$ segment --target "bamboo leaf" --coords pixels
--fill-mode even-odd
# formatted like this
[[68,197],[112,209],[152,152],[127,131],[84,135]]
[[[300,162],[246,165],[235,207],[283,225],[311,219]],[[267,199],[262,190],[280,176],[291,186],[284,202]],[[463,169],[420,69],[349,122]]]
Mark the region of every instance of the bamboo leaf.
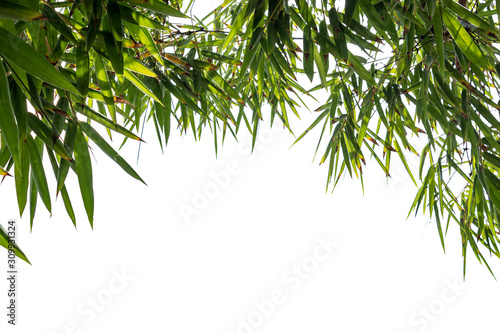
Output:
[[44,81],[57,87],[74,93],[80,95],[79,91],[58,71],[54,68],[52,64],[46,60],[43,56],[17,36],[0,27],[0,54],[14,64],[28,73]]
[[136,135],[122,126],[117,124],[114,124],[113,121],[103,116],[99,113],[93,110],[86,105],[84,105],[77,103],[75,106],[76,110],[90,119],[95,121],[99,123],[109,129],[117,132],[131,139],[136,140],[142,141],[141,138]]
[[28,112],[28,124],[31,129],[46,145],[48,147],[55,151],[58,155],[67,160],[72,161],[71,155],[58,136],[54,139],[52,130],[34,115]]
[[83,43],[79,43],[81,44],[76,48],[77,68],[77,85],[78,89],[83,97],[86,97],[88,94],[90,80],[90,76],[89,53],[85,48]]
[[145,66],[140,62],[134,58],[130,56],[126,51],[123,55],[124,64],[124,68],[135,73],[151,77],[157,77],[157,75],[151,70]]
[[40,12],[11,1],[4,0],[0,2],[0,18],[12,20],[29,21],[33,21],[37,20],[44,19],[43,15]]
[[157,102],[161,104],[162,104],[158,97],[151,92],[142,81],[139,80],[132,72],[127,69],[126,69],[124,75],[125,73],[125,78],[128,80],[141,91],[145,94],[150,97]]
[[78,181],[80,186],[80,190],[84,204],[84,205],[91,227],[93,227],[94,209],[94,194],[93,189],[92,166],[90,158],[88,143],[80,127],[79,126],[76,133],[75,148],[75,170],[78,177]]
[[27,144],[29,152],[29,159],[31,167],[32,175],[36,185],[37,190],[42,200],[42,201],[50,213],[51,211],[51,200],[47,182],[43,165],[39,150],[32,137],[28,136],[27,140]]
[[19,209],[20,217],[22,215],[26,206],[28,194],[28,190],[30,177],[30,171],[29,148],[26,140],[21,140],[19,145],[20,153],[20,163],[15,165],[15,182],[17,198]]
[[445,70],[445,59],[443,35],[443,29],[441,13],[441,7],[437,5],[433,18],[432,16],[433,21],[433,25],[435,33],[436,39],[436,47],[438,56],[439,70],[442,76],[444,76]]
[[113,123],[116,124],[116,114],[114,98],[113,91],[112,93],[110,82],[102,59],[96,51],[94,54],[94,63],[97,80],[99,84],[99,87],[112,119]]
[[[61,194],[63,198],[64,204],[67,212],[70,218],[75,226],[76,228],[76,219],[74,211],[65,186],[63,185],[61,189]],[[55,176],[57,177],[59,173],[59,168],[55,156],[51,151],[47,151]],[[61,160],[64,161],[66,160]]]
[[102,4],[101,0],[90,0],[88,1],[91,5],[91,11],[88,25],[88,29],[86,32],[85,40],[86,44],[86,51],[90,51],[93,45],[95,40],[98,35],[101,24],[102,10]]
[[235,20],[228,35],[227,36],[222,46],[222,50],[226,49],[233,41],[237,34],[241,32],[241,30],[249,15],[250,15],[249,10],[247,10],[248,6],[248,2],[241,10]]
[[169,30],[167,27],[139,12],[120,2],[119,7],[120,13],[122,20],[142,27],[149,28],[157,30]]
[[500,35],[500,31],[477,15],[466,8],[460,5],[452,0],[442,0],[442,3],[445,5],[460,17],[465,20],[473,24],[479,28],[496,35]]
[[212,52],[208,50],[201,50],[201,54],[206,57],[214,60],[223,62],[232,65],[239,66],[242,64],[241,60],[235,59],[236,58],[226,56],[218,53]]
[[27,257],[26,256],[14,240],[10,238],[8,233],[1,224],[0,227],[0,245],[7,249],[7,250],[12,249],[16,256],[31,265],[31,264]]
[[150,0],[146,1],[142,0],[126,0],[126,2],[130,3],[137,6],[162,14],[169,16],[184,18],[188,18],[188,16],[174,8],[158,0]]
[[32,230],[34,221],[34,219],[36,212],[37,203],[38,193],[36,185],[33,174],[33,170],[31,170],[30,174],[30,196],[29,200],[30,206],[30,230]]
[[84,122],[80,122],[79,125],[85,134],[105,153],[113,160],[126,172],[131,176],[136,179],[140,181],[146,185],[146,184],[130,165],[104,140],[100,134],[93,128],[88,124]]
[[5,141],[10,152],[14,159],[16,165],[19,163],[19,150],[18,146],[19,138],[18,126],[15,120],[15,115],[12,104],[8,80],[2,63],[0,63],[0,129],[2,137]]
[[103,34],[106,53],[107,57],[110,61],[114,70],[119,77],[123,76],[124,68],[124,54],[121,40],[115,40],[115,37],[109,23],[109,20],[103,20]]
[[[64,141],[68,148],[68,153],[73,154],[76,137],[77,126],[76,123],[69,122],[66,127]],[[60,164],[57,176],[57,195],[61,191],[64,186],[64,183],[71,164],[70,160],[62,159],[60,162]]]
[[484,69],[494,70],[490,63],[488,59],[482,52],[471,36],[458,20],[445,9],[444,8],[441,12],[443,20],[454,41],[466,57],[472,62]]
[[74,36],[72,30],[68,26],[61,18],[57,12],[48,4],[42,3],[41,8],[42,13],[44,14],[48,22],[59,32],[68,40],[75,44],[79,44],[79,43]]
[[345,8],[344,23],[348,26],[349,26],[352,20],[354,13],[356,9],[357,4],[357,0],[346,0],[345,3]]
[[307,129],[298,137],[292,145],[292,146],[294,145],[300,140],[311,130],[327,115],[330,113],[330,110],[326,110],[322,112]]

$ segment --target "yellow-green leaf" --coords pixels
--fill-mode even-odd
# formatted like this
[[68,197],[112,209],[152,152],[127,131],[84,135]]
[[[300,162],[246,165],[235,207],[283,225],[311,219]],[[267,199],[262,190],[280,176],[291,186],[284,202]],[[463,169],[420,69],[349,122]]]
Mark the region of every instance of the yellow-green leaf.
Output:
[[490,70],[494,70],[490,63],[488,59],[482,52],[474,40],[471,36],[463,26],[454,15],[450,14],[447,10],[443,8],[441,12],[443,20],[454,41],[466,57],[472,62],[484,69]]

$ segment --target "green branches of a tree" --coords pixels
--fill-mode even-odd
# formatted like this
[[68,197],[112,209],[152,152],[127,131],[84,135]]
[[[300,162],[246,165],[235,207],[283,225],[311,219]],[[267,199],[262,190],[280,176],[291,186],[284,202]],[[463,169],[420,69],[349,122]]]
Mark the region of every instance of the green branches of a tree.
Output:
[[[61,195],[70,219],[77,224],[65,182],[68,173],[74,172],[78,178],[79,188],[89,222],[93,223],[94,200],[89,146],[100,148],[134,179],[143,180],[107,142],[113,136],[128,140],[141,140],[138,134],[145,121],[153,122],[162,149],[167,145],[172,128],[199,138],[203,130],[212,131],[217,151],[218,137],[236,136],[241,129],[250,131],[255,141],[262,119],[277,121],[291,132],[289,117],[298,116],[304,97],[321,92],[325,97],[317,111],[318,117],[296,141],[318,126],[320,162],[328,165],[327,180],[333,187],[344,173],[362,179],[366,160],[373,160],[389,178],[393,156],[401,161],[418,188],[411,212],[429,214],[436,223],[442,246],[450,222],[458,224],[461,232],[464,262],[470,249],[480,262],[487,264],[483,252],[499,258],[500,206],[500,126],[498,41],[500,9],[495,1],[414,0],[402,1],[347,0],[342,8],[332,1],[266,0],[226,1],[202,19],[192,15],[193,2],[150,0],[73,0],[69,1],[5,0],[0,2],[0,175],[15,183],[20,215],[29,206],[31,224],[34,219],[38,199],[50,211],[54,194]],[[414,175],[406,160],[411,153],[420,156],[419,173]],[[46,177],[52,172],[57,182],[56,188],[49,188]],[[298,79],[309,78],[314,88],[306,90]],[[414,148],[416,140],[424,140],[427,144],[420,152]],[[45,159],[50,161],[51,170],[46,167]]]

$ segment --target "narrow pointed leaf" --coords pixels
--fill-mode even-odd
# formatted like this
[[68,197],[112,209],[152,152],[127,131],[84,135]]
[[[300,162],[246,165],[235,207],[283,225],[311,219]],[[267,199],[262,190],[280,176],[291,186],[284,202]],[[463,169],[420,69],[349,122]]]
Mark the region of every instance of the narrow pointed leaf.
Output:
[[84,122],[80,122],[79,125],[85,134],[105,153],[113,160],[126,172],[131,176],[145,184],[146,184],[130,165],[104,140],[100,134],[93,128],[88,124]]
[[24,41],[15,35],[0,27],[0,54],[19,67],[28,73],[48,83],[60,88],[74,93],[80,95],[78,90],[57,70],[53,66],[49,61]]
[[20,163],[15,165],[15,182],[17,198],[19,209],[20,215],[21,217],[26,206],[28,195],[28,191],[30,176],[30,171],[29,150],[28,146],[27,141],[21,140],[19,147],[20,149]]
[[61,138],[54,138],[52,130],[44,123],[31,113],[28,113],[28,124],[31,129],[36,133],[37,137],[41,139],[46,145],[48,147],[52,149],[60,156],[68,161],[72,161],[71,155],[60,139]]
[[51,201],[50,194],[45,173],[40,152],[32,137],[28,135],[27,142],[30,162],[32,174],[39,194],[44,204],[50,213],[51,211]]
[[488,58],[484,55],[472,37],[458,20],[457,18],[456,18],[446,10],[441,10],[442,16],[444,22],[455,42],[466,57],[472,62],[484,69],[493,70],[493,68],[489,62]]
[[106,127],[123,135],[134,140],[142,141],[141,138],[122,126],[117,124],[114,124],[113,121],[105,117],[99,113],[93,110],[86,105],[84,106],[80,104],[76,104],[75,107],[78,112],[86,116],[90,119],[95,121]]
[[88,144],[86,139],[80,127],[79,127],[76,134],[75,149],[74,153],[75,155],[75,170],[78,177],[78,181],[80,186],[80,190],[89,222],[93,227],[94,209],[94,200],[93,183],[92,168]]
[[159,13],[169,16],[184,18],[188,18],[188,16],[174,8],[164,3],[159,0],[150,0],[146,1],[142,0],[127,0],[128,3]]
[[100,55],[96,51],[94,54],[94,63],[96,75],[100,90],[103,96],[109,112],[111,116],[113,123],[117,124],[116,123],[116,114],[114,98],[113,92],[112,92],[110,83],[104,64]]
[[5,140],[6,143],[16,164],[19,163],[19,150],[18,146],[19,140],[19,134],[11,99],[9,85],[3,64],[0,61],[0,129],[2,136],[2,140]]
[[7,249],[7,250],[12,249],[12,250],[16,255],[19,258],[31,265],[30,261],[28,259],[21,249],[19,247],[16,242],[12,240],[9,236],[7,231],[6,231],[2,225],[0,225],[0,245]]
[[3,18],[12,20],[29,21],[33,21],[45,18],[40,12],[11,1],[4,0],[0,2],[0,18]]

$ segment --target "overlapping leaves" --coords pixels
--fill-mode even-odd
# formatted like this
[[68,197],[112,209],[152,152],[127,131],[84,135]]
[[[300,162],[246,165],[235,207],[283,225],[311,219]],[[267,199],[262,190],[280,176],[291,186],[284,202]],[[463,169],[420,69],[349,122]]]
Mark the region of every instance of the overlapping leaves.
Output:
[[[9,0],[0,2],[0,98],[0,129],[1,133],[0,174],[7,177],[14,167],[17,196],[21,215],[29,201],[32,224],[38,197],[49,211],[53,197],[43,158],[49,157],[56,182],[55,195],[61,194],[70,219],[76,223],[65,180],[69,172],[75,172],[88,218],[92,224],[94,206],[90,147],[98,147],[130,175],[140,181],[140,177],[104,138],[122,136],[124,140],[141,140],[138,133],[144,121],[153,121],[161,147],[166,146],[173,126],[198,138],[207,126],[214,135],[215,150],[228,132],[235,137],[242,126],[252,133],[254,144],[262,120],[269,116],[272,125],[277,118],[291,132],[289,118],[291,113],[298,117],[303,98],[313,97],[317,91],[328,91],[328,97],[317,110],[319,116],[296,141],[318,126],[320,162],[328,165],[328,184],[336,184],[344,173],[363,180],[363,168],[372,160],[389,178],[393,156],[399,159],[418,188],[412,211],[427,211],[436,223],[442,244],[450,221],[454,220],[461,229],[464,259],[469,248],[481,262],[485,262],[481,249],[499,257],[500,162],[498,86],[500,65],[497,60],[499,9],[494,1],[472,2],[465,7],[453,0],[427,1],[392,1],[346,0],[344,9],[332,1],[278,0],[227,0],[205,18],[190,17],[192,1],[184,7],[182,1],[91,0],[38,2]],[[420,166],[416,168],[408,163],[409,153],[420,156]],[[299,81],[307,78],[316,86],[308,91]],[[428,144],[417,152],[415,143],[423,138]]]

